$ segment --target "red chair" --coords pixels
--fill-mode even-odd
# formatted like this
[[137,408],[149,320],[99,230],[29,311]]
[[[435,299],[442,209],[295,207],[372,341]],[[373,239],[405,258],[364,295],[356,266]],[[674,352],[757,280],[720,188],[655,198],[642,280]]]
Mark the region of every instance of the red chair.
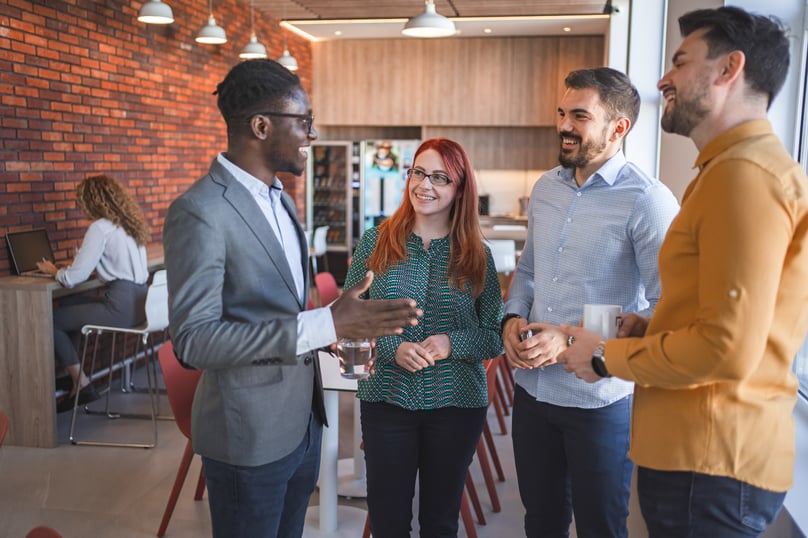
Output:
[[331,303],[338,298],[340,294],[338,286],[334,276],[329,272],[325,271],[316,274],[314,278],[319,300],[319,306],[323,307]]
[[39,526],[32,529],[26,534],[26,538],[62,538],[62,535],[52,528],[47,526]]
[[[202,371],[185,369],[179,362],[174,353],[172,343],[168,340],[159,348],[158,356],[166,387],[167,395],[178,427],[184,436],[188,439],[169,499],[157,534],[158,537],[163,537],[165,533],[189,469],[194,454],[191,439],[191,411],[194,394]],[[201,470],[194,498],[201,501],[205,486],[204,476]]]
[[9,421],[8,416],[4,413],[0,411],[0,446],[2,446],[5,437],[9,428]]

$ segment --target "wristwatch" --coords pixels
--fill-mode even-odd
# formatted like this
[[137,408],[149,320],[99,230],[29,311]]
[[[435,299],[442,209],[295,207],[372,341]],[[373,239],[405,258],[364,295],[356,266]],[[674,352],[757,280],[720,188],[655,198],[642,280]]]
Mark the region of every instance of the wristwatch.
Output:
[[500,328],[500,335],[502,336],[503,331],[506,324],[510,319],[517,318],[522,318],[522,316],[518,314],[514,313],[509,313],[504,315],[501,321]]
[[597,375],[604,378],[611,377],[606,367],[606,363],[604,355],[605,346],[605,342],[601,341],[594,351],[591,363],[592,368]]

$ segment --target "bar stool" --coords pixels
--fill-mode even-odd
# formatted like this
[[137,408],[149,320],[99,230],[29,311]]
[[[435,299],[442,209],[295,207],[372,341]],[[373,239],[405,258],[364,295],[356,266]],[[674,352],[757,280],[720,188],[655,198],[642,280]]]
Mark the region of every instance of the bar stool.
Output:
[[[80,330],[85,337],[80,369],[84,371],[90,335],[94,334],[95,338],[90,371],[91,378],[95,366],[99,337],[106,332],[112,335],[105,411],[96,411],[89,409],[88,405],[83,406],[86,414],[104,414],[109,418],[146,418],[152,421],[153,437],[151,443],[130,443],[77,439],[75,429],[78,406],[78,390],[75,397],[70,426],[69,439],[73,445],[114,446],[141,448],[151,448],[156,446],[157,440],[156,361],[154,345],[151,335],[156,332],[163,331],[168,327],[168,295],[165,270],[158,270],[153,276],[147,292],[146,303],[146,322],[142,325],[130,328],[95,325],[86,325]],[[142,348],[146,359],[147,389],[150,402],[151,412],[147,414],[122,413],[110,410],[110,397],[115,357],[115,343],[117,334],[138,336],[135,348],[135,357]],[[125,355],[125,348],[120,354]]]

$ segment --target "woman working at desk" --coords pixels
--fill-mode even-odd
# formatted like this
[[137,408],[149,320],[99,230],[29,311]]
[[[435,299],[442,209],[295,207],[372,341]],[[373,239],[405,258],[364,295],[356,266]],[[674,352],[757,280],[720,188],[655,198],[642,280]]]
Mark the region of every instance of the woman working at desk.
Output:
[[102,297],[92,298],[78,296],[69,304],[63,304],[54,311],[54,347],[57,362],[69,372],[73,383],[69,398],[64,399],[57,407],[58,412],[72,409],[74,393],[79,390],[78,404],[85,404],[100,397],[80,367],[77,351],[82,325],[97,324],[129,327],[144,322],[148,273],[146,249],[149,233],[142,211],[134,199],[120,183],[105,175],[87,177],[76,189],[77,204],[92,222],[86,232],[81,246],[71,264],[58,269],[51,261],[45,260],[37,264],[40,270],[50,274],[64,286],[70,288],[87,280],[94,271],[99,279],[108,285]]
[[369,514],[372,535],[387,537],[410,536],[415,478],[418,473],[420,536],[456,536],[461,500],[466,474],[482,431],[488,400],[483,361],[503,352],[498,329],[502,313],[501,292],[493,259],[483,241],[478,218],[478,200],[473,170],[464,149],[452,140],[438,138],[425,141],[416,151],[413,168],[407,172],[404,201],[389,219],[364,233],[355,252],[344,286],[353,286],[371,269],[376,275],[367,294],[372,300],[412,296],[425,313],[417,326],[405,328],[401,336],[378,337],[375,373],[358,384],[367,473]]

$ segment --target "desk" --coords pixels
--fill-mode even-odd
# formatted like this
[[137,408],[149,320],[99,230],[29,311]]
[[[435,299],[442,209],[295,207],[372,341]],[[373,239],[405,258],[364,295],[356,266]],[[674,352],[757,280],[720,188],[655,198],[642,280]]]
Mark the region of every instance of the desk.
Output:
[[[319,506],[308,509],[307,520],[318,517],[320,536],[332,536],[338,525],[338,513],[343,525],[348,525],[361,533],[366,515],[366,511],[358,508],[338,505],[338,486],[339,404],[339,391],[357,392],[357,381],[343,378],[339,372],[339,362],[336,356],[320,351],[320,367],[323,381],[325,405],[329,426],[323,430],[319,483]],[[308,532],[306,538],[319,535]]]
[[[57,435],[55,405],[55,368],[53,338],[53,299],[73,295],[101,288],[105,285],[97,279],[90,279],[69,290],[50,278],[10,276],[0,278],[0,318],[2,322],[0,345],[0,409],[9,416],[10,428],[6,442],[10,445],[31,447],[50,448],[57,446]],[[164,268],[162,245],[151,245],[146,249],[149,256],[149,272]]]

